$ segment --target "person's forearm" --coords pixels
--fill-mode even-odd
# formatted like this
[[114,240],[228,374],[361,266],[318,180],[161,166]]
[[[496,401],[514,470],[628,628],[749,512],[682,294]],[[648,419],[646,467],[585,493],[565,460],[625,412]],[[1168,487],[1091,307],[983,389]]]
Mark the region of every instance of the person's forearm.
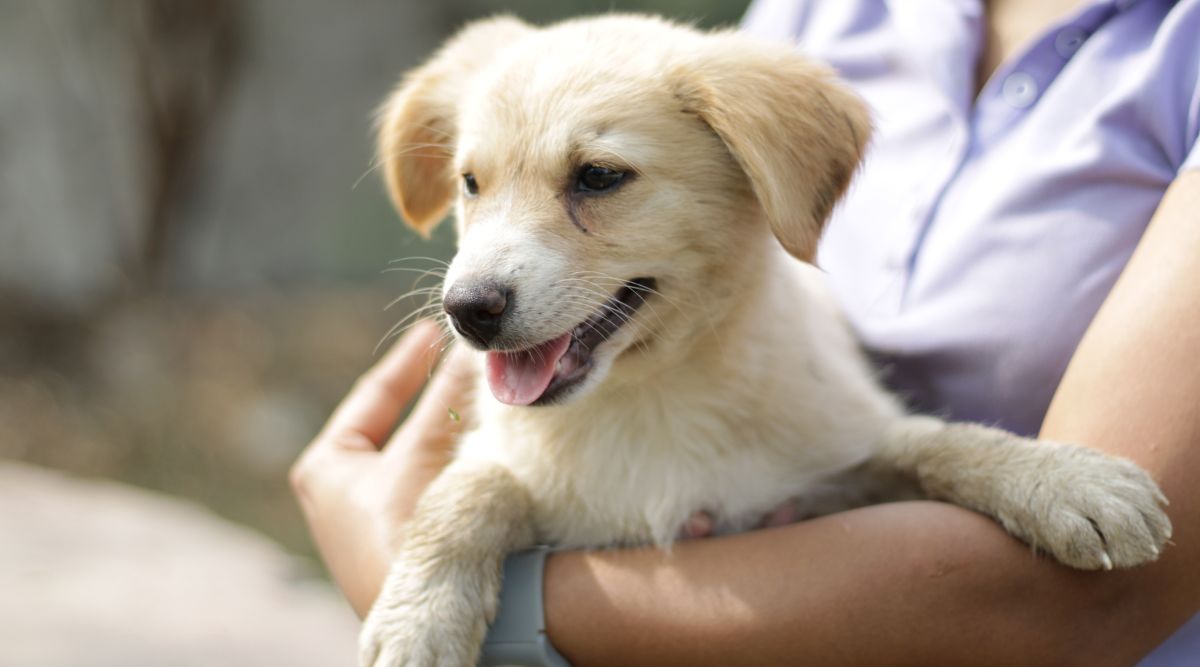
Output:
[[546,613],[550,640],[575,665],[722,665],[747,664],[886,665],[1129,665],[1164,637],[1142,629],[1140,643],[1128,641],[1127,618],[1143,612],[1132,592],[1151,567],[1137,572],[1081,573],[1037,557],[984,516],[941,503],[914,502],[871,507],[778,529],[679,544],[669,556],[655,550],[576,552],[553,555],[546,568]]

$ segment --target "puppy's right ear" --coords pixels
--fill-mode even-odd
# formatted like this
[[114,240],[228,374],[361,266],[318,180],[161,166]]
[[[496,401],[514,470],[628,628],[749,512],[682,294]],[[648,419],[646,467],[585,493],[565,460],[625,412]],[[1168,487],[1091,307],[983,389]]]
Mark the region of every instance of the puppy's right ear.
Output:
[[790,254],[804,261],[813,262],[822,228],[847,187],[862,158],[872,128],[866,105],[854,94],[836,81],[833,71],[798,54],[794,47],[762,42],[739,33],[725,32],[706,35],[704,47],[687,57],[674,73],[675,93],[685,112],[697,115],[720,138],[744,172],[764,212],[771,231]]
[[406,222],[425,237],[445,216],[453,198],[458,180],[452,169],[454,144],[457,139],[457,102],[470,78],[492,60],[495,53],[532,29],[513,17],[497,17],[473,23],[464,28],[425,64],[409,73],[380,109],[377,124],[377,162],[383,166],[386,183],[391,200]]

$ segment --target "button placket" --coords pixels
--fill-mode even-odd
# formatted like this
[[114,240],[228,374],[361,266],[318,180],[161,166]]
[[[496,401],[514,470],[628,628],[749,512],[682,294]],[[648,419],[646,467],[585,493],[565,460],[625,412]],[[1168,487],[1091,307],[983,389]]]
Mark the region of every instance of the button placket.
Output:
[[1047,32],[1010,65],[1002,65],[994,81],[990,81],[977,99],[974,114],[975,135],[987,144],[1006,130],[1034,106],[1066,65],[1066,63],[1102,25],[1122,9],[1114,0],[1093,3],[1072,19]]
[[886,254],[886,267],[892,271],[902,273],[906,270],[911,250],[929,212],[929,205],[921,195],[914,194],[914,198],[911,203],[900,211],[900,221],[896,228],[895,236]]
[[1059,31],[1055,38],[1054,46],[1057,53],[1063,58],[1068,59],[1074,55],[1083,44],[1087,37],[1086,32],[1075,26],[1068,26]]
[[[889,251],[886,259],[887,267],[898,273],[907,274],[923,239],[926,229],[931,223],[945,193],[967,160],[970,149],[969,129],[965,123],[956,123],[956,128],[946,143],[946,151],[937,168],[930,170],[913,188],[910,204],[901,210],[904,224],[897,227],[900,236]],[[910,276],[905,275],[905,285]]]

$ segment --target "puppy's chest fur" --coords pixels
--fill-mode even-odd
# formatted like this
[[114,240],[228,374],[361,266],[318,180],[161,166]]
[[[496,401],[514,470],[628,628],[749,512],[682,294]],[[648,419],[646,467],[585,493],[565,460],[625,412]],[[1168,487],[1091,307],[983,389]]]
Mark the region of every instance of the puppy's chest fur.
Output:
[[[897,417],[901,409],[872,381],[849,333],[837,317],[822,317],[823,299],[814,297],[812,280],[786,272],[793,280],[782,280],[744,315],[735,319],[712,348],[699,347],[679,363],[609,383],[579,403],[549,408],[515,408],[498,404],[480,387],[480,427],[463,439],[458,458],[500,464],[509,469],[532,495],[534,527],[541,542],[572,547],[670,543],[691,514],[703,510],[715,520],[717,532],[736,532],[753,527],[771,510],[783,502],[828,497],[829,481],[869,459],[886,424]],[[842,491],[854,494],[843,479]]]

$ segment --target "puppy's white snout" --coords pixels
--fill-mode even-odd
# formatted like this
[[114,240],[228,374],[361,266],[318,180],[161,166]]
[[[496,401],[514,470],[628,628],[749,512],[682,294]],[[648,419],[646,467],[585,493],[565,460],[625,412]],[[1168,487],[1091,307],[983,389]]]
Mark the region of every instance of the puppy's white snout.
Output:
[[504,315],[511,307],[513,296],[512,290],[489,280],[465,278],[454,283],[443,297],[443,308],[450,318],[456,330],[470,341],[482,347],[487,347],[501,332]]

